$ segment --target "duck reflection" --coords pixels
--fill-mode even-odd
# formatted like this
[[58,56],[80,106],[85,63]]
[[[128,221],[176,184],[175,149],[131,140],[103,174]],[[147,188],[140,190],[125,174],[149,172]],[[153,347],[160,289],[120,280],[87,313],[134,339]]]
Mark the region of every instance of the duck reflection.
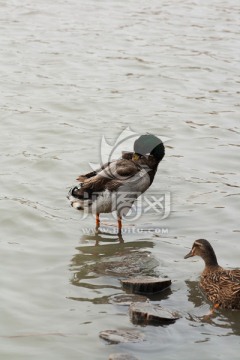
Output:
[[196,306],[194,307],[199,307],[203,305],[203,301],[204,299],[202,294],[199,288],[198,282],[197,281],[193,281],[187,280],[185,281],[188,288],[188,300],[194,304]]
[[[90,301],[94,303],[108,303],[111,296],[122,290],[119,279],[134,276],[164,276],[159,273],[159,263],[149,250],[154,246],[153,241],[138,241],[123,243],[111,243],[107,242],[101,246],[80,246],[76,248],[76,252],[71,260],[70,269],[73,274],[71,279],[71,283],[78,288],[77,292],[77,296],[72,296],[70,299],[82,301]],[[100,241],[104,241],[102,237]]]
[[186,280],[185,282],[188,288],[188,298],[189,302],[193,303],[195,308],[189,315],[191,321],[196,322],[201,322],[208,323],[223,330],[227,330],[218,336],[227,336],[233,334],[240,336],[240,311],[238,310],[219,309],[215,313],[215,317],[206,316],[206,312],[207,313],[211,307],[211,303],[207,301],[204,295],[200,290],[198,281],[194,281]]
[[99,231],[92,234],[86,234],[81,237],[81,241],[84,243],[86,243],[90,241],[93,242],[95,242],[95,246],[99,246],[99,245],[108,243],[112,242],[117,243],[124,243],[124,240],[122,234],[118,234],[118,233],[115,234],[109,231],[110,232],[106,231],[98,230]]

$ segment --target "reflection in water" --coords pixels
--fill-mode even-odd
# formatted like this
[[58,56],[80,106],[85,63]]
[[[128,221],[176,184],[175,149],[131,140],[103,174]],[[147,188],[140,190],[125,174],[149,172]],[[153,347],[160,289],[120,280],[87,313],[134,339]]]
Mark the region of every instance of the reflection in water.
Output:
[[149,236],[152,235],[159,237],[162,234],[166,235],[166,229],[157,225],[149,224],[145,225],[138,226],[132,225],[127,228],[126,225],[119,236],[116,228],[110,225],[101,227],[97,232],[94,228],[88,229],[82,229],[84,235],[81,237],[81,241],[84,242],[95,241],[95,246],[100,245],[105,243],[114,242],[124,243],[124,239],[125,235],[145,234]]
[[95,246],[97,246],[101,244],[102,243],[111,242],[115,242],[124,243],[124,240],[122,234],[112,234],[104,231],[98,230],[98,232],[94,232],[93,234],[89,235],[83,235],[82,240],[85,241],[95,241]]
[[119,243],[110,243],[100,246],[82,246],[77,248],[77,252],[72,258],[70,267],[73,273],[71,281],[73,285],[81,288],[81,297],[71,297],[75,300],[90,301],[94,303],[105,303],[109,302],[109,298],[117,291],[121,290],[120,279],[136,275],[158,276],[157,268],[159,264],[155,257],[147,250],[153,247],[153,242],[149,241],[135,241],[137,242]]
[[205,317],[209,312],[209,305],[211,308],[211,304],[206,305],[207,300],[205,300],[204,296],[200,289],[197,281],[185,280],[188,287],[188,300],[195,305],[195,309],[189,313],[189,320],[195,323],[208,323],[215,327],[219,327],[226,330],[227,332],[218,336],[225,336],[233,334],[240,335],[240,311],[236,310],[232,310],[220,309],[214,312],[214,315],[210,317]]
[[187,280],[185,281],[188,287],[188,300],[193,303],[194,303],[195,307],[199,307],[203,305],[203,299],[204,301],[203,295],[200,289],[197,281],[193,281]]
[[154,294],[152,294],[148,296],[151,301],[154,301],[158,303],[159,301],[166,300],[170,297],[173,293],[171,289],[171,287],[169,287],[165,289],[158,293]]

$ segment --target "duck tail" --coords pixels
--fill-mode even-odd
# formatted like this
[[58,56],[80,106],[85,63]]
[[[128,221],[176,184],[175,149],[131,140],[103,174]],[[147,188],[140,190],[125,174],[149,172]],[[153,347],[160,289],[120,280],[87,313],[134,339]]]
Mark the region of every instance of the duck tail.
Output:
[[82,190],[81,184],[80,186],[76,186],[70,189],[68,193],[67,197],[70,201],[71,202],[71,206],[78,210],[84,210],[84,208],[91,206],[92,202],[88,193],[88,192]]

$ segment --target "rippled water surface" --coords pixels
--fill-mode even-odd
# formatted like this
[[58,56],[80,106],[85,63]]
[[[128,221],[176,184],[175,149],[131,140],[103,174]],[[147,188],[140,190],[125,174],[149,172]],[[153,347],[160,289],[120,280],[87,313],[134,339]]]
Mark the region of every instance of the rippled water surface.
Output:
[[[207,321],[202,317],[209,311],[209,305],[199,291],[197,282],[204,263],[199,259],[182,259],[196,238],[207,238],[215,249],[221,264],[225,267],[238,267],[240,250],[239,241],[239,186],[240,26],[240,8],[238,0],[188,1],[173,1],[63,0],[49,1],[12,0],[0,2],[1,62],[0,132],[1,144],[0,161],[1,261],[0,292],[1,306],[0,359],[107,359],[111,352],[129,352],[141,359],[187,359],[192,352],[195,359],[239,359],[240,311],[220,311]],[[79,213],[71,208],[66,198],[69,187],[75,184],[76,176],[89,170],[89,162],[100,162],[100,142],[103,135],[112,146],[120,134],[127,126],[137,133],[151,132],[168,138],[165,155],[150,191],[157,193],[168,193],[171,197],[171,213],[163,221],[153,209],[134,221],[125,222],[124,244],[118,244],[114,235],[84,234],[85,229],[94,229],[94,219],[90,216],[81,221]],[[125,275],[138,274],[169,276],[173,282],[170,290],[156,297],[152,300],[180,313],[182,318],[168,327],[139,327],[131,323],[127,307],[114,304],[111,300],[113,295],[124,294],[119,280]],[[108,345],[99,338],[99,332],[107,329],[138,329],[145,335],[145,341],[137,344]],[[162,235],[153,231],[159,227],[165,230]],[[142,227],[144,231],[136,231],[136,227]]]

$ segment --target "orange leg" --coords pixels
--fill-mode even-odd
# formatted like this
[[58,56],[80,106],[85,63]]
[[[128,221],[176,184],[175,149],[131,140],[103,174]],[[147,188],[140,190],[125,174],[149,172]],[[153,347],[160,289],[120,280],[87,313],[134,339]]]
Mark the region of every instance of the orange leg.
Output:
[[122,242],[123,242],[122,233],[122,221],[121,216],[118,216],[118,233],[119,241]]
[[96,216],[96,230],[97,232],[100,226],[100,220],[99,213],[97,213]]
[[118,218],[118,234],[121,234],[122,230],[122,220],[120,216]]
[[123,242],[122,231],[122,220],[121,216],[118,216],[118,237],[121,244]]
[[207,315],[204,316],[205,320],[207,320],[214,314],[215,310],[217,310],[220,306],[220,304],[216,303],[215,303]]
[[210,310],[210,314],[208,315],[213,315],[216,309],[217,310],[220,306],[220,304],[216,303],[214,303],[212,309]]
[[214,311],[218,309],[220,306],[220,304],[216,303],[213,305],[212,313],[214,313]]

